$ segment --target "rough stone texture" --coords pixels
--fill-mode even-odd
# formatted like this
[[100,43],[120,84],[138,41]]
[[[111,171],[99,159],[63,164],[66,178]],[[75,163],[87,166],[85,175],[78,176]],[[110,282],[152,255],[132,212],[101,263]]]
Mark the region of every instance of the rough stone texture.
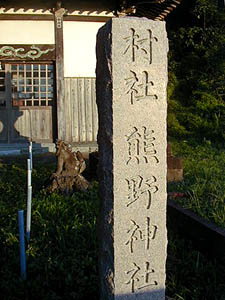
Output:
[[168,44],[164,22],[148,20],[144,18],[125,17],[113,19],[100,29],[97,38],[97,62],[96,75],[97,101],[99,116],[99,130],[98,134],[100,195],[102,200],[101,214],[99,222],[100,250],[100,257],[99,261],[101,300],[148,300],[165,299],[165,270],[167,241],[166,226],[166,121],[167,101],[166,93],[167,81],[167,60]]

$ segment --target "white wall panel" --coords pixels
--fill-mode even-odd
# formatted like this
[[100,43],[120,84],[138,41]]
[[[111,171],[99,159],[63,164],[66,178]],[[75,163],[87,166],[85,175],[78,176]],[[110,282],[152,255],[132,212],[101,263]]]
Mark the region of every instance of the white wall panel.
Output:
[[96,43],[96,35],[100,27],[104,25],[104,22],[85,22],[65,21],[64,24],[64,71],[65,77],[95,77],[96,57],[95,49]]
[[0,21],[0,44],[54,44],[54,22],[52,21],[14,21],[2,20],[4,21]]

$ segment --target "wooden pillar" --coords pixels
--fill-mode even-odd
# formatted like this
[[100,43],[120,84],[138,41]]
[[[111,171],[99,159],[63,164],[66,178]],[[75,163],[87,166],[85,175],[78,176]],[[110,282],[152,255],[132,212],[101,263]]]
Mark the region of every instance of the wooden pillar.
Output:
[[7,124],[3,124],[5,128],[3,128],[4,131],[7,130],[7,141],[8,145],[11,141],[11,139],[12,133],[11,135],[12,129],[14,124],[12,124],[12,92],[11,73],[11,66],[8,64],[6,64],[5,67],[5,81],[6,89],[5,93],[6,99],[7,120]]
[[58,135],[58,139],[65,140],[66,134],[66,127],[65,106],[65,102],[64,79],[64,67],[63,34],[63,16],[65,13],[65,9],[60,7],[54,11],[55,19],[55,34],[56,56],[56,86],[57,108],[57,123]]

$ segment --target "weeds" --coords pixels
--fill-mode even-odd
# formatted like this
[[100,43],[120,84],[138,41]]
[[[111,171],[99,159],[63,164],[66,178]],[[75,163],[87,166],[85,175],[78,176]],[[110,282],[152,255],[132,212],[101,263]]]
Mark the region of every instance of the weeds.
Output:
[[27,275],[28,279],[26,283],[20,280],[19,243],[17,216],[17,210],[26,208],[26,173],[23,166],[18,165],[16,166],[6,166],[1,169],[0,186],[0,192],[1,196],[0,201],[0,238],[2,254],[0,260],[3,267],[0,271],[0,290],[4,300],[17,299],[67,299],[98,299],[97,274],[97,250],[95,226],[98,208],[97,186],[95,182],[92,189],[86,193],[76,193],[71,197],[67,197],[57,194],[47,195],[45,191],[41,188],[53,169],[48,167],[44,168],[34,169],[33,174],[34,189],[32,203],[32,215],[31,238],[30,242],[26,249],[27,261]]
[[[94,182],[91,189],[87,192],[74,193],[70,198],[55,193],[48,195],[42,187],[50,174],[54,171],[54,166],[37,166],[33,172],[33,184],[31,239],[26,248],[27,262],[27,279],[25,283],[20,277],[19,243],[17,213],[19,209],[26,209],[26,177],[25,166],[19,164],[12,166],[3,166],[0,170],[0,241],[1,247],[0,266],[0,293],[3,300],[62,300],[69,299],[83,300],[90,299],[95,300],[99,299],[98,290],[97,245],[96,223],[99,209],[98,184]],[[224,264],[209,261],[200,253],[196,251],[191,243],[175,235],[168,226],[169,243],[168,248],[167,271],[167,295],[176,300],[221,300],[225,299]],[[193,198],[202,191],[193,186],[195,192],[189,191]],[[219,206],[220,200],[218,194],[212,194],[214,200]],[[180,183],[180,189],[184,189],[184,183]],[[200,207],[200,203],[195,205]]]
[[184,183],[168,184],[168,191],[180,191],[185,193],[186,197],[178,199],[178,203],[184,207],[192,210],[202,217],[211,221],[221,227],[225,227],[225,182],[224,178],[225,162],[225,153],[224,149],[213,148],[210,144],[198,145],[191,145],[184,141],[179,143],[174,141],[173,145],[173,151],[174,155],[183,156],[184,178]]
[[182,299],[187,300],[221,300],[225,299],[225,279],[224,263],[214,260],[210,260],[200,252],[196,250],[191,241],[182,238],[173,232],[169,230],[168,256],[167,261],[167,294],[174,300],[178,300]]

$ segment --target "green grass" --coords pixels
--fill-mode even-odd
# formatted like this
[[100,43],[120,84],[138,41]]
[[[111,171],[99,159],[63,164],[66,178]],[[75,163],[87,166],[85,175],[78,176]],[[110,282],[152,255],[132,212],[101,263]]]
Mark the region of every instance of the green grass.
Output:
[[170,222],[168,220],[168,247],[167,251],[166,280],[166,294],[174,300],[225,300],[225,258],[223,257],[220,261],[212,258],[209,258],[205,255],[197,250],[194,244],[189,240],[182,237],[173,231],[170,226]]
[[190,209],[195,212],[200,216],[216,224],[221,227],[225,228],[225,150],[222,148],[216,148],[206,142],[202,145],[191,145],[184,141],[180,142],[176,142],[172,143],[172,147],[173,155],[183,157],[184,180],[183,182],[174,184],[168,184],[168,191],[173,192],[185,192],[185,197],[176,199],[183,207]]
[[51,167],[39,167],[33,171],[33,179],[34,187],[32,203],[32,217],[31,240],[26,250],[27,258],[27,275],[28,279],[25,284],[20,278],[19,245],[18,227],[17,214],[19,209],[25,209],[26,201],[26,173],[22,165],[13,165],[0,169],[0,222],[1,266],[4,266],[0,270],[0,289],[3,299],[39,299],[98,299],[97,274],[97,265],[96,220],[99,202],[97,195],[97,184],[94,183],[92,189],[85,193],[74,193],[72,197],[67,197],[56,194],[49,195],[41,188],[45,181],[51,173]]
[[[1,299],[6,300],[54,300],[63,300],[72,299],[83,300],[90,299],[95,300],[99,299],[97,257],[97,246],[96,223],[99,209],[98,184],[94,182],[92,188],[87,192],[74,193],[70,198],[56,194],[48,195],[42,188],[48,177],[54,169],[55,165],[36,165],[33,174],[32,227],[30,244],[26,247],[27,261],[27,279],[25,283],[20,277],[19,246],[19,240],[17,214],[19,209],[25,209],[26,203],[26,164],[15,164],[11,166],[1,166],[0,171],[0,239],[1,250],[0,263],[0,287]],[[169,238],[167,266],[167,293],[172,299],[199,300],[225,300],[225,264],[209,260],[197,251],[189,240],[182,239],[171,231],[169,226],[168,231]]]

